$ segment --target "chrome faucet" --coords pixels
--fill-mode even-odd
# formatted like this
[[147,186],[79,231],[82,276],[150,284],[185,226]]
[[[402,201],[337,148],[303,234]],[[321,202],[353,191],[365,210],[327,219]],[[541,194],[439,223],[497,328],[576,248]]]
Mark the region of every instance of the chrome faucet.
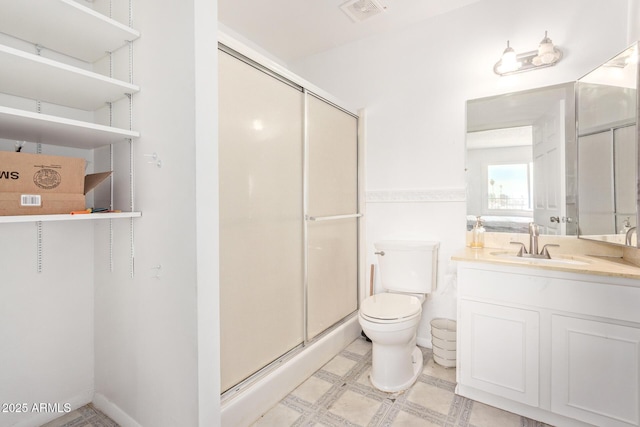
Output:
[[529,223],[529,239],[530,243],[529,248],[529,253],[532,254],[538,254],[538,247],[539,227],[534,222],[530,222],[532,223]]
[[519,252],[518,250],[517,256],[521,257],[542,258],[550,259],[551,257],[548,251],[547,247],[558,247],[558,244],[545,244],[540,252],[538,252],[538,248],[539,226],[532,222],[529,225],[529,233],[530,241],[529,250],[528,252],[524,243],[518,242],[509,242],[512,244],[517,244],[521,246]]
[[628,229],[625,236],[625,244],[630,246],[632,244],[631,242],[632,234],[635,232],[637,236],[637,232],[636,227],[632,227]]

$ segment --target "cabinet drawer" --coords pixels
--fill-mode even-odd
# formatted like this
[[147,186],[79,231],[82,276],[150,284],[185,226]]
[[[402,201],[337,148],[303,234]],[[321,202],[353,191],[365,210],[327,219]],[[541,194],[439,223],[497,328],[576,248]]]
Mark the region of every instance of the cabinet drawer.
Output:
[[[458,281],[459,297],[464,298],[489,300],[508,305],[518,305],[621,320],[640,323],[640,312],[637,308],[637,303],[640,299],[640,287],[637,287],[637,281],[621,280],[622,284],[604,282],[607,278],[549,271],[537,271],[531,268],[502,268],[491,266],[487,269],[474,265],[473,267],[466,265],[458,270]],[[625,284],[635,282],[636,287]]]

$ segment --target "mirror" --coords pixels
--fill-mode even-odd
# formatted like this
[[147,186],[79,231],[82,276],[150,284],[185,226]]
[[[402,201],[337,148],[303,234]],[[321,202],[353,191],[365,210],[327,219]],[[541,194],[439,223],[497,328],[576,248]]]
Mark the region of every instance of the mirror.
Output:
[[578,159],[578,229],[580,238],[603,241],[618,244],[639,247],[635,229],[638,222],[638,138],[637,124],[638,47],[636,43],[579,80],[576,85],[577,97]]
[[528,223],[533,222],[539,225],[541,234],[576,235],[576,191],[575,86],[574,82],[467,101],[466,173],[467,177],[467,229],[471,229],[478,215],[482,216],[486,231],[493,232],[528,233]]

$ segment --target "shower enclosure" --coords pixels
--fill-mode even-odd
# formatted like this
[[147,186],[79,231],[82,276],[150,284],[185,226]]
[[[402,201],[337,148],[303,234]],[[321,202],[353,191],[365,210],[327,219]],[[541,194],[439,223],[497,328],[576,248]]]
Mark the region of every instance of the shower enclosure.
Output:
[[289,80],[221,45],[219,51],[220,267],[221,363],[222,391],[235,390],[275,362],[298,350],[357,310],[358,275],[358,188],[357,117]]

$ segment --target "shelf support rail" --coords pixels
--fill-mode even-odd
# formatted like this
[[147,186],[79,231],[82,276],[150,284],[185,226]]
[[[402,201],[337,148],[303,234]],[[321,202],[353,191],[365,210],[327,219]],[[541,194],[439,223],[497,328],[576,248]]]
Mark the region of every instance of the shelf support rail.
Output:
[[[129,149],[130,171],[129,175],[130,183],[130,211],[133,212],[135,208],[134,198],[135,194],[134,182],[135,174],[134,154],[133,139],[128,138]],[[135,269],[134,258],[135,255],[134,250],[134,222],[132,217],[130,220],[130,272],[131,278],[134,278]],[[133,113],[133,105],[132,94],[127,94],[129,101],[129,128],[132,129]]]
[[42,273],[43,269],[43,228],[42,221],[37,221],[36,224],[37,243],[36,254],[36,269],[37,273]]
[[[111,218],[109,221],[109,266],[110,272],[114,272],[113,246],[114,242],[114,236],[113,221]],[[112,173],[109,178],[110,186],[109,210],[114,210],[113,202],[114,198],[114,178]],[[110,170],[114,171],[114,151],[113,144],[109,144],[109,152]],[[109,126],[113,126],[113,107],[112,102],[108,102],[109,116]],[[111,78],[113,74],[112,61],[112,52],[109,52],[110,74]]]

